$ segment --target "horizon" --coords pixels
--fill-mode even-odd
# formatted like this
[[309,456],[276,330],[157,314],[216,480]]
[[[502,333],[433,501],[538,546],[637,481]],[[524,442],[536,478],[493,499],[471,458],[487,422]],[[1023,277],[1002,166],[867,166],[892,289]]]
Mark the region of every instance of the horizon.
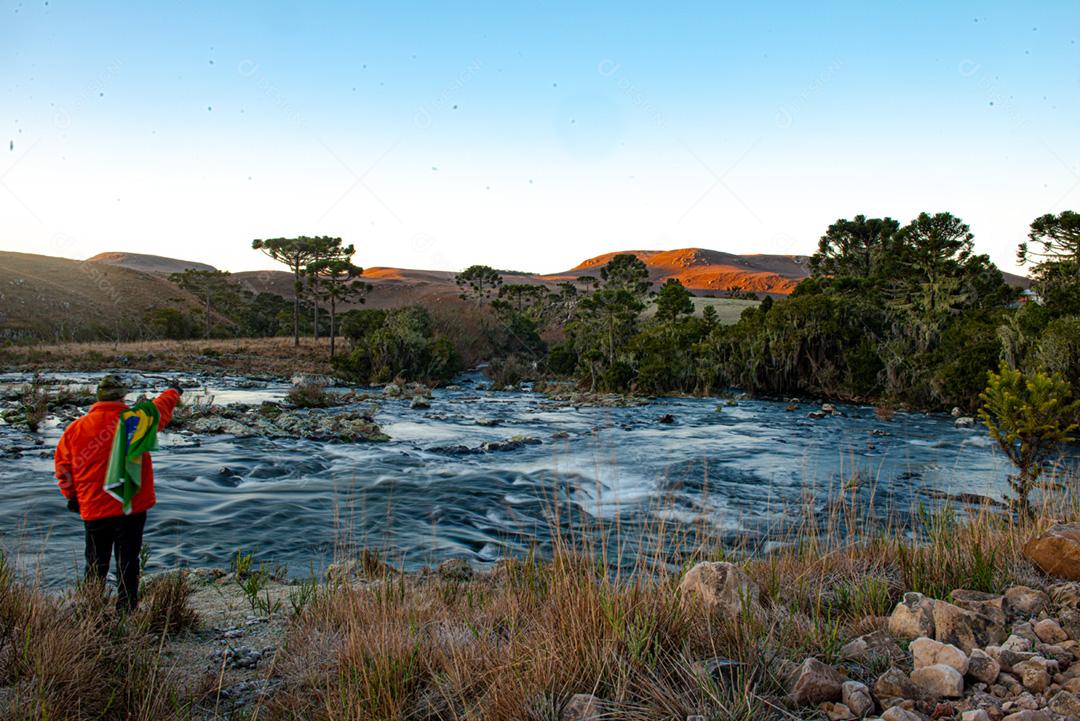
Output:
[[987,253],[1003,271],[1024,274],[1014,256],[1033,218],[1078,205],[1080,139],[1077,135],[1080,6],[1061,1],[1016,8],[1004,2],[943,8],[926,2],[870,8],[838,2],[825,11],[785,2],[762,7],[691,5],[682,11],[557,5],[537,8],[309,5],[210,7],[5,2],[0,38],[5,106],[0,152],[0,212],[7,221],[2,249],[84,259],[104,251],[142,253],[202,262],[230,271],[277,269],[249,245],[254,237],[332,235],[357,246],[357,265],[455,271],[474,263],[550,274],[616,249],[670,250],[696,247],[736,254],[810,255],[830,222],[861,213],[907,222],[921,212],[951,211],[971,226],[978,252]]

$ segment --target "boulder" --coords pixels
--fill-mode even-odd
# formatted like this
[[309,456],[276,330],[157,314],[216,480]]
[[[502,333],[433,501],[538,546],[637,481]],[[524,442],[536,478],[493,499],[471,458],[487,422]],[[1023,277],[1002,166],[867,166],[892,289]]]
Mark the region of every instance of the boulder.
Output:
[[879,630],[857,637],[843,646],[840,651],[841,658],[868,665],[880,660],[896,661],[902,658],[904,654],[901,648],[889,634]]
[[963,429],[967,429],[974,428],[976,424],[974,417],[964,416],[960,416],[955,419],[954,424],[956,428]]
[[882,713],[881,717],[882,721],[925,721],[925,717],[912,711],[896,706],[895,706]]
[[842,685],[842,703],[858,718],[864,717],[874,710],[875,703],[868,687],[864,684],[857,681],[845,681]]
[[1026,635],[1021,635],[1025,633],[1024,627],[1028,624],[1021,624],[1014,628],[1014,633],[1007,638],[1001,645],[1002,648],[1021,653],[1030,652],[1038,639],[1034,635],[1034,631],[1031,629],[1030,634],[1035,638],[1030,638]]
[[1004,717],[1001,721],[1054,721],[1051,715],[1045,711],[1041,710],[1024,710],[1010,714]]
[[831,721],[854,721],[857,717],[848,706],[842,703],[837,703],[827,702],[820,705],[819,710],[822,713]]
[[1072,719],[1080,719],[1080,698],[1066,690],[1061,690],[1051,698],[1048,707],[1053,712]]
[[1019,676],[1021,682],[1025,688],[1034,693],[1042,693],[1048,688],[1051,682],[1050,662],[1040,657],[1035,657],[1021,662],[1013,666],[1012,670],[1014,674]]
[[1023,548],[1024,555],[1043,571],[1049,575],[1068,580],[1080,580],[1080,522],[1055,524],[1042,534],[1028,541]]
[[1036,622],[1033,627],[1034,632],[1041,642],[1048,644],[1057,644],[1069,640],[1068,636],[1056,620],[1048,618]]
[[999,643],[1005,636],[1005,628],[987,616],[960,608],[944,601],[938,601],[932,605],[932,614],[934,629],[934,639],[956,646],[966,653],[970,653],[975,647],[984,647],[989,644]]
[[1035,653],[1017,651],[1001,646],[995,646],[991,645],[986,647],[985,652],[1000,665],[1000,670],[1011,673],[1014,666],[1035,657]]
[[420,396],[414,396],[410,403],[410,409],[430,409],[431,405],[427,398]]
[[1065,582],[1052,585],[1047,590],[1050,599],[1057,608],[1080,609],[1080,583],[1072,582]]
[[874,685],[874,694],[879,700],[886,699],[921,699],[925,695],[900,668],[892,667],[879,676]]
[[961,721],[991,721],[990,717],[984,709],[973,709],[961,713]]
[[[1034,616],[1047,609],[1049,605],[1049,598],[1044,592],[1024,586],[1015,586],[1006,590],[1004,597],[1004,607],[1007,613],[1018,616]],[[1025,547],[1025,553],[1031,544],[1030,540]]]
[[836,702],[842,698],[842,686],[844,679],[833,667],[823,663],[811,657],[805,660],[798,670],[796,680],[791,692],[792,703],[798,706],[817,705],[826,702]]
[[728,618],[735,618],[745,610],[755,613],[760,610],[758,599],[759,593],[755,584],[738,566],[725,562],[699,562],[686,573],[679,586],[683,599],[697,599],[709,612],[716,612]]
[[963,676],[954,667],[943,664],[938,664],[915,669],[911,675],[912,682],[921,688],[929,695],[935,698],[957,698],[962,697],[964,688]]
[[967,673],[969,666],[969,658],[965,653],[955,646],[924,637],[911,641],[909,648],[913,657],[913,664],[915,669],[936,665],[946,665],[952,667],[962,675]]
[[599,721],[602,717],[601,700],[591,694],[574,694],[564,706],[560,715],[560,721]]
[[919,593],[909,592],[904,594],[903,599],[898,603],[888,621],[888,630],[895,637],[903,639],[912,639],[922,637],[933,637],[935,632],[933,611],[936,601],[928,598]]
[[969,659],[967,675],[975,681],[989,685],[993,684],[996,680],[1001,669],[1000,664],[993,658],[981,649],[973,649]]
[[953,604],[963,609],[984,615],[992,619],[997,624],[1004,625],[1007,620],[1004,608],[1004,596],[971,590],[959,589],[951,591],[950,597]]

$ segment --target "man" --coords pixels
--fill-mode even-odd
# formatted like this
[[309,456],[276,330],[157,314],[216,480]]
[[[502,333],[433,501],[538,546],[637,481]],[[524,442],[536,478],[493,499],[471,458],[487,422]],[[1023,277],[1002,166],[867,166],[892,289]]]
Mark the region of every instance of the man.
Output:
[[183,391],[175,383],[151,402],[141,402],[130,408],[123,401],[129,390],[120,376],[108,375],[101,380],[97,390],[97,401],[85,415],[72,422],[65,430],[56,449],[54,465],[61,493],[68,499],[68,510],[80,513],[85,525],[86,579],[104,582],[108,573],[111,555],[115,555],[118,587],[118,608],[123,612],[134,610],[138,601],[141,546],[147,510],[156,503],[151,459],[148,451],[156,448],[156,432],[168,424]]

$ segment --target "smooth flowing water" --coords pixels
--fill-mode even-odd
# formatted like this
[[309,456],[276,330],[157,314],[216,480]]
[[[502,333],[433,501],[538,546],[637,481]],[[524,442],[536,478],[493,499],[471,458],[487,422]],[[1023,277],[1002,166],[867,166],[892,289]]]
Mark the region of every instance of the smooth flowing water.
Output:
[[[747,533],[766,540],[772,530],[802,513],[806,499],[818,512],[857,476],[863,484],[857,493],[880,508],[911,509],[927,490],[1001,497],[1008,468],[980,429],[956,429],[950,416],[898,413],[889,423],[877,419],[871,408],[840,405],[843,416],[808,419],[809,403],[790,413],[778,401],[742,400],[732,408],[715,399],[664,398],[637,408],[575,407],[529,392],[478,391],[482,376],[463,377],[460,390],[435,390],[429,410],[410,409],[408,399],[384,399],[375,418],[392,440],[385,443],[326,443],[292,439],[236,438],[165,431],[154,459],[159,503],[150,513],[145,540],[152,550],[151,567],[226,565],[239,547],[288,566],[295,575],[324,567],[342,541],[385,549],[392,561],[412,568],[455,556],[480,563],[550,542],[555,513],[639,527],[662,520],[694,525],[724,539]],[[52,477],[52,451],[60,434],[59,422],[52,419],[40,437],[0,426],[0,445],[10,449],[0,468],[0,543],[52,583],[71,580],[81,567],[82,523],[65,509]],[[289,385],[241,378],[200,378],[216,403],[282,400]],[[540,443],[506,451],[457,455],[435,450],[456,444],[471,447],[516,436],[540,439]],[[91,375],[53,374],[70,382],[94,383]],[[0,385],[26,381],[25,375],[0,376]],[[665,413],[674,416],[674,423],[658,422]],[[147,377],[146,388],[162,384]]]

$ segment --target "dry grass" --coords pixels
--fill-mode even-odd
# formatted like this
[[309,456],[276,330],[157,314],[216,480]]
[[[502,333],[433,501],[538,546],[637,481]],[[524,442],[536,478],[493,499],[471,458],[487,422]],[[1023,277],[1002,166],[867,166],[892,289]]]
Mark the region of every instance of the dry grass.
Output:
[[[963,514],[955,509],[914,510],[910,524],[883,524],[842,498],[824,519],[806,515],[784,533],[794,542],[770,554],[754,554],[749,547],[726,553],[703,546],[681,567],[662,562],[667,551],[645,552],[631,572],[612,571],[596,558],[598,545],[579,539],[558,545],[553,559],[504,560],[494,571],[465,581],[436,573],[409,577],[390,572],[358,586],[328,586],[294,621],[279,669],[286,682],[267,710],[269,718],[364,719],[555,719],[572,694],[593,693],[605,701],[606,717],[624,719],[682,719],[696,713],[715,720],[801,718],[784,703],[791,669],[809,655],[837,663],[841,646],[856,636],[880,628],[903,592],[914,589],[944,599],[955,589],[1003,590],[1011,584],[1040,584],[1039,573],[1021,556],[1022,543],[1055,520],[1080,520],[1080,507],[1072,495],[1048,499],[1038,519],[1016,519],[988,506]],[[679,596],[678,583],[691,560],[722,557],[739,562],[760,588],[763,610],[731,620],[711,615]],[[851,673],[870,683],[884,668],[850,666]],[[729,660],[727,673],[702,671],[714,659]]]
[[14,580],[6,563],[0,564],[0,714],[13,719],[125,719],[153,721],[187,716],[187,708],[160,652],[166,636],[152,632],[153,625],[162,628],[190,619],[190,610],[182,610],[187,597],[182,591],[183,582],[168,581],[149,591],[147,604],[135,615],[124,620],[116,617],[111,601],[99,589],[83,586],[64,598],[49,597],[31,585]]
[[295,348],[291,337],[173,341],[145,341],[114,344],[105,342],[0,347],[0,364],[12,371],[29,371],[60,368],[73,371],[99,371],[104,368],[130,367],[145,371],[173,371],[180,369],[215,374],[226,372],[253,374],[287,375],[298,372],[321,374],[330,374],[328,339],[301,339],[301,347]]

